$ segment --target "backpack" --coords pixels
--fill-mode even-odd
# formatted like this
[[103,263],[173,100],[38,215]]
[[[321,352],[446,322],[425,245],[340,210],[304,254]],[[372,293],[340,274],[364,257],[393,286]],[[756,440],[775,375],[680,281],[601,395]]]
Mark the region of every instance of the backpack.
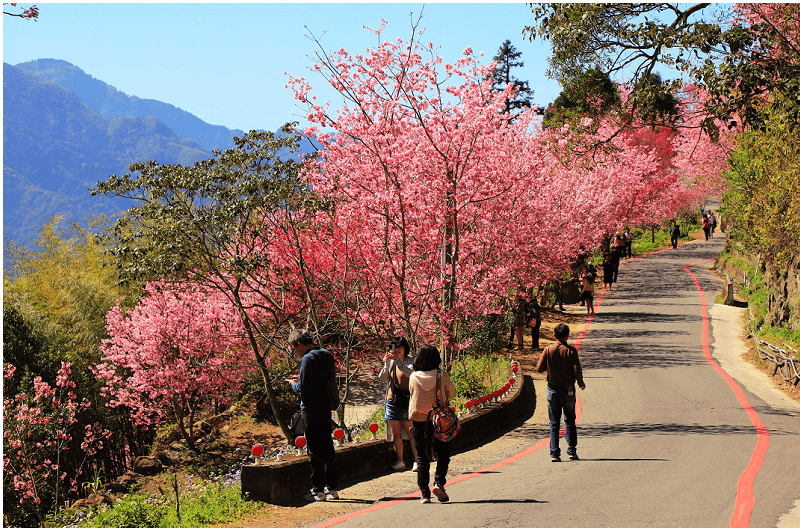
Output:
[[455,412],[448,406],[441,403],[441,371],[437,371],[436,396],[436,401],[428,416],[433,427],[433,435],[440,441],[447,442],[453,439],[460,429],[459,421]]

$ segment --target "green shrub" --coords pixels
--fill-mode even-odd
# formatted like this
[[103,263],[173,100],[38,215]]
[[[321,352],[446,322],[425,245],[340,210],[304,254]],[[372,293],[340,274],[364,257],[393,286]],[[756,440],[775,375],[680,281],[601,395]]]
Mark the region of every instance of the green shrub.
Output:
[[459,406],[463,406],[463,402],[482,396],[498,388],[507,382],[510,363],[508,359],[492,355],[478,357],[462,356],[454,363],[451,369],[451,376],[455,386],[459,400],[457,400]]
[[166,502],[163,498],[138,494],[124,496],[115,502],[112,507],[102,507],[92,518],[81,525],[87,527],[126,528],[152,528],[163,527],[163,521],[169,509]]

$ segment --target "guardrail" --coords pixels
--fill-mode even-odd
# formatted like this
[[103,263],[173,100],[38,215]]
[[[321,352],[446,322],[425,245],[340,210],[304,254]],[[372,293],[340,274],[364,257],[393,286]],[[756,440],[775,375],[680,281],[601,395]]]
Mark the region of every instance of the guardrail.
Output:
[[783,380],[796,386],[800,383],[800,359],[797,358],[797,350],[785,344],[783,348],[774,345],[762,339],[754,332],[753,336],[759,357],[763,360],[767,360],[773,364],[772,374],[774,376],[779,374]]

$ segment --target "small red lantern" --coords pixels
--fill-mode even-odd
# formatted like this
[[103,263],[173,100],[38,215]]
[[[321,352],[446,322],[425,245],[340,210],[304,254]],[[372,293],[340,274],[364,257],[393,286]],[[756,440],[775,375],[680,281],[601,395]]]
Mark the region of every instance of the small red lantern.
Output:
[[342,439],[344,436],[344,431],[340,428],[338,428],[333,432],[334,438],[338,439]]
[[377,423],[371,423],[369,427],[369,430],[374,434],[378,432],[379,427]]
[[473,403],[471,400],[467,400],[465,404],[466,409],[469,410],[473,407]]
[[454,413],[456,412],[456,408],[454,406],[450,406],[450,408]]
[[509,378],[509,384],[513,386],[515,382],[515,378],[511,377],[513,378]]
[[299,448],[304,448],[306,445],[306,440],[304,436],[298,436],[295,440],[295,445]]
[[260,444],[255,444],[252,449],[251,451],[253,456],[258,457],[262,456],[264,452],[263,446]]
[[486,401],[486,396],[481,396],[480,398],[480,402],[483,403],[487,402]]
[[492,394],[494,398],[497,398],[500,394],[499,390],[494,390]]

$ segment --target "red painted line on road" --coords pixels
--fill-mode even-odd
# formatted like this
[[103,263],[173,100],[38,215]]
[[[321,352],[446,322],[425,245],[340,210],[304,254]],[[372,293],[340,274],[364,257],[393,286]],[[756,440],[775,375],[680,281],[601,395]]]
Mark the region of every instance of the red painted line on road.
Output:
[[709,320],[705,295],[696,277],[689,268],[715,259],[711,258],[683,266],[684,270],[691,276],[700,295],[701,300],[703,323],[703,330],[702,337],[704,356],[707,361],[726,381],[732,389],[740,403],[748,415],[758,435],[757,443],[748,465],[737,482],[737,492],[735,504],[729,527],[733,528],[750,527],[750,518],[755,504],[753,483],[762,465],[769,445],[769,433],[766,428],[738,385],[713,359],[711,355],[709,340]]
[[[319,528],[329,528],[360,516],[387,508],[402,502],[417,499],[421,496],[421,490],[416,491],[356,512],[345,514],[312,527]],[[476,472],[462,475],[447,482],[447,486],[458,483],[504,467],[545,447],[549,449],[549,438],[540,441],[535,445],[524,450],[502,461]],[[584,327],[576,339],[574,345],[577,349],[586,334],[595,315],[590,315]],[[582,404],[576,393],[576,425],[580,422],[582,410]],[[595,310],[600,307],[605,291],[605,287],[599,295]],[[562,426],[559,432],[560,438],[565,435],[566,426]]]

